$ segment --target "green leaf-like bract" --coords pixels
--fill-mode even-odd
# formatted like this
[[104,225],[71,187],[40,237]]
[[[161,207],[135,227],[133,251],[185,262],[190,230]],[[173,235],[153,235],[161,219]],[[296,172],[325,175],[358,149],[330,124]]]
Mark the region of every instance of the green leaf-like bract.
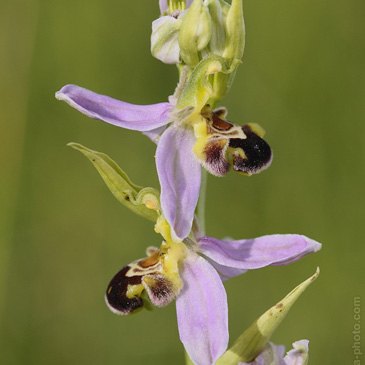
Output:
[[103,153],[92,150],[78,143],[69,143],[68,145],[84,154],[87,157],[97,170],[112,193],[122,204],[137,214],[156,223],[157,217],[157,211],[146,207],[146,201],[153,201],[159,209],[159,192],[153,188],[143,188],[133,183],[128,176],[110,157]]
[[241,362],[245,362],[248,363],[254,360],[256,356],[260,353],[267,343],[274,332],[284,319],[295,302],[314,280],[316,280],[320,272],[318,267],[315,274],[303,282],[295,288],[284,298],[278,303],[267,311],[261,316],[238,338],[230,349],[226,351],[226,353],[215,363],[218,365],[235,365]]

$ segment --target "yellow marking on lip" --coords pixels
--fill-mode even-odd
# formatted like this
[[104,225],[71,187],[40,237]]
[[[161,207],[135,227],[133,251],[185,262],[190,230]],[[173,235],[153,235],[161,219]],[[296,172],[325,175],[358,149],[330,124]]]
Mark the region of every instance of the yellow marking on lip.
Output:
[[[144,261],[142,260],[129,264],[130,268],[127,272],[126,271],[125,277],[129,278],[130,277],[141,276],[139,277],[146,275],[156,272],[156,270],[160,270],[161,266],[161,262],[159,260],[155,263],[150,266],[146,267],[144,267],[140,265],[140,261]],[[145,258],[149,260],[149,257]]]
[[240,157],[243,159],[247,159],[247,157],[244,151],[240,148],[238,148],[228,147],[227,151],[233,156]]
[[151,277],[144,277],[143,280],[144,281],[146,285],[151,286],[153,286],[155,283],[155,279]]
[[193,149],[194,153],[198,159],[203,160],[205,160],[205,156],[204,151],[208,141],[209,141],[209,139],[204,137],[200,137],[202,138],[197,139],[196,143],[194,144]]
[[237,135],[229,135],[228,139],[229,138],[234,138],[247,139],[247,136],[240,126],[236,125],[235,125],[233,129],[230,131],[233,132],[233,131],[237,133]]
[[108,292],[106,293],[110,294],[110,292],[111,292],[113,287],[111,286],[108,288]]
[[246,172],[235,170],[236,173],[249,177],[253,176],[252,175],[252,174]]
[[265,135],[265,131],[259,124],[255,123],[247,123],[247,125],[251,131],[257,135],[261,138]]
[[130,283],[127,288],[126,296],[130,299],[134,298],[135,297],[139,297],[144,289],[144,288],[143,284],[134,285],[130,285]]
[[196,142],[194,145],[193,150],[197,158],[203,160],[205,159],[204,154],[204,150],[206,145],[209,140],[208,135],[208,130],[206,121],[203,119],[198,123],[194,124],[194,134],[196,138]]

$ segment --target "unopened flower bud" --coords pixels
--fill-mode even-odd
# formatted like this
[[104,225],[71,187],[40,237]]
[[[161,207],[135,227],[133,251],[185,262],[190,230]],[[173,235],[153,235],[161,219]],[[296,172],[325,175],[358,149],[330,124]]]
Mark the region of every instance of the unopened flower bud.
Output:
[[180,49],[178,41],[179,35],[179,31],[182,21],[179,17],[181,13],[177,11],[170,15],[164,16],[152,22],[151,48],[151,52],[154,57],[167,64],[176,64],[180,62]]
[[245,30],[243,14],[242,0],[232,0],[231,6],[227,14],[226,21],[226,42],[224,51],[223,56],[227,61],[232,62],[235,60],[240,60],[243,56],[245,41]]
[[[223,54],[222,55],[230,69],[230,73],[222,74],[222,73],[215,75],[213,85],[214,93],[212,97],[213,102],[216,103],[224,97],[228,92],[235,77],[236,69],[241,63],[241,59],[243,55],[245,42],[245,31],[243,15],[242,0],[232,0],[232,3],[225,17],[225,22],[226,36]],[[222,7],[223,11],[227,9]]]
[[[218,0],[208,0],[207,4],[209,11],[211,17],[212,31],[211,37],[209,45],[209,49],[211,53],[222,56],[224,50],[226,38],[225,21],[225,17],[224,12],[222,6],[222,2]],[[225,3],[228,11],[229,5]]]
[[180,55],[183,61],[190,67],[195,67],[199,62],[199,52],[203,50],[209,43],[211,36],[211,20],[208,9],[203,3],[203,0],[194,0],[187,12],[183,17],[179,37]]

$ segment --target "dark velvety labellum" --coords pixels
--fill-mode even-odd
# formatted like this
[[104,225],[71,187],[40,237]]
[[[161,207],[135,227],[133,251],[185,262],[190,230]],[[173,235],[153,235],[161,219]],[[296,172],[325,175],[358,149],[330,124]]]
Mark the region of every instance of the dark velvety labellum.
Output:
[[106,299],[110,307],[114,309],[115,312],[119,312],[122,314],[129,314],[136,309],[143,306],[143,301],[140,297],[128,298],[126,294],[128,289],[128,285],[137,285],[141,284],[141,280],[142,276],[135,276],[127,277],[126,274],[131,268],[130,266],[126,266],[117,273],[113,278],[109,284],[106,293]]
[[229,147],[236,149],[242,149],[245,154],[247,158],[242,158],[241,156],[233,154],[233,166],[234,170],[242,172],[249,174],[253,174],[258,172],[265,168],[270,164],[272,157],[272,152],[270,146],[261,138],[251,131],[250,127],[243,126],[242,129],[247,137],[246,139],[234,138],[229,138]]
[[201,109],[201,115],[205,120],[207,127],[207,134],[197,147],[197,151],[204,144],[202,156],[197,153],[198,158],[204,167],[212,174],[218,176],[224,176],[229,170],[232,164],[235,171],[250,175],[258,173],[270,165],[272,158],[272,152],[270,147],[261,137],[264,133],[261,127],[255,124],[240,126],[232,123],[226,120],[227,111],[223,108],[212,110],[208,104]]

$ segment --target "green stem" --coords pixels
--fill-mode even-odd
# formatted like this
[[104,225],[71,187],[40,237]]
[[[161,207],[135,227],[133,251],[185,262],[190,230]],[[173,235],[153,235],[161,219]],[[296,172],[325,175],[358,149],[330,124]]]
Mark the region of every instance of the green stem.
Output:
[[205,233],[205,214],[206,198],[207,178],[207,172],[203,167],[202,169],[201,182],[200,193],[196,211],[200,230]]

